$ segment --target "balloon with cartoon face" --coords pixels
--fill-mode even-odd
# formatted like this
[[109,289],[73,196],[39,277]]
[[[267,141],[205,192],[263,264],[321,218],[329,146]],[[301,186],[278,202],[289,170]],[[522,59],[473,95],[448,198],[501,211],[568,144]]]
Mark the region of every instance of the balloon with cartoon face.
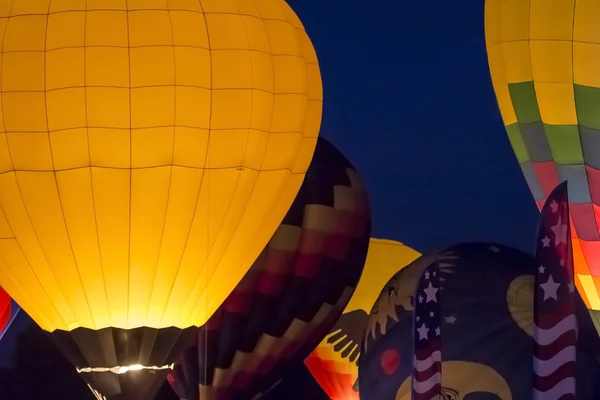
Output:
[[[344,311],[327,335],[310,355],[305,360],[305,364],[313,376],[331,400],[358,400],[359,396],[356,384],[358,376],[358,361],[363,332],[369,319],[369,312],[377,299],[382,286],[400,269],[409,264],[421,255],[418,252],[400,242],[392,240],[376,238],[371,238],[366,261],[359,283]],[[396,286],[388,288],[390,298],[396,295]],[[410,308],[410,303],[404,305]]]
[[[360,399],[410,400],[411,393],[414,291],[422,271],[433,262],[439,262],[442,294],[442,400],[485,400],[489,399],[512,400],[531,399],[532,389],[533,342],[531,338],[533,331],[533,276],[536,266],[534,258],[518,250],[500,245],[485,243],[468,243],[454,246],[443,251],[420,258],[394,276],[383,289],[371,313],[363,341],[359,363]],[[578,319],[579,329],[577,361],[577,387],[578,399],[600,399],[600,340],[583,302],[578,298]]]

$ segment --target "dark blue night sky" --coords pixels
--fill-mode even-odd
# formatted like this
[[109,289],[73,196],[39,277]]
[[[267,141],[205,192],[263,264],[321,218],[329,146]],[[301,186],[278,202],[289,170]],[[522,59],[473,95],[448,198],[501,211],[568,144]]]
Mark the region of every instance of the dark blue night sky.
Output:
[[[287,0],[303,22],[317,49],[324,83],[324,113],[321,134],[331,140],[351,159],[363,176],[370,192],[374,220],[373,236],[399,240],[422,252],[462,241],[497,241],[531,252],[533,248],[537,211],[508,142],[494,96],[486,59],[483,19],[484,0],[473,2],[374,0],[369,2],[354,0]],[[14,334],[6,336],[0,348],[0,364],[14,341]],[[22,323],[22,319],[13,327],[15,332]]]
[[324,83],[324,112],[322,134],[341,148],[362,173],[370,190],[374,219],[374,235],[402,241],[422,251],[465,240],[493,240],[532,251],[537,211],[508,142],[497,106],[489,76],[485,46],[483,17],[484,1],[470,2],[374,0],[368,3],[355,0],[288,0],[301,18],[318,52]]

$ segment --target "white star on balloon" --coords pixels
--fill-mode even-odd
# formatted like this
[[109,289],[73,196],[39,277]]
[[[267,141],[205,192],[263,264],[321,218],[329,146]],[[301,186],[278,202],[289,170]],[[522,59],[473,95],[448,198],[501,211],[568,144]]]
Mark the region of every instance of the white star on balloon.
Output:
[[545,283],[540,284],[544,292],[544,297],[543,299],[544,301],[548,299],[553,298],[558,301],[557,291],[560,285],[560,283],[555,282],[551,274],[548,278],[547,282]]
[[425,279],[428,280],[429,280],[430,276],[430,275],[429,271],[426,271],[424,275],[425,275]]
[[450,317],[445,317],[445,322],[450,324],[454,324],[456,321],[457,320],[455,316],[448,316]]
[[433,286],[430,281],[428,287],[424,289],[427,299],[426,298],[426,303],[431,302],[429,301],[437,302],[437,294],[438,288],[433,287]]
[[545,272],[545,267],[542,265],[541,264],[538,268],[539,273],[542,274]]
[[556,225],[552,226],[551,228],[555,236],[555,245],[557,245],[561,243],[567,243],[567,227],[562,221],[562,217],[559,217],[559,218]]
[[436,336],[439,336],[441,332],[440,327],[437,327],[435,330]]
[[543,247],[549,247],[551,240],[548,236],[546,236],[542,239]]
[[417,330],[419,334],[419,340],[427,340],[429,328],[427,328],[425,324],[424,322],[420,328],[417,328]]
[[572,281],[567,284],[569,292],[569,293],[573,293],[575,291],[575,287],[573,282]]
[[558,210],[559,205],[558,204],[554,199],[550,204],[550,207],[553,213],[556,213]]

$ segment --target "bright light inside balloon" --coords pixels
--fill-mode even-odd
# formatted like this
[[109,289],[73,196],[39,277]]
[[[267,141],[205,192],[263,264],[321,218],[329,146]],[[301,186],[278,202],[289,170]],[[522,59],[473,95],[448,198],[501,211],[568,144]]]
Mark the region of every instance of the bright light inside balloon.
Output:
[[139,364],[135,364],[128,366],[119,366],[107,368],[108,367],[81,368],[77,368],[78,373],[104,372],[109,372],[117,374],[123,374],[130,371],[151,370],[172,370],[174,365],[175,364],[171,364],[162,366],[146,366]]
[[123,373],[130,371],[137,370],[141,370],[145,367],[139,364],[134,364],[136,365],[127,366],[123,367],[119,367],[116,373],[120,374]]

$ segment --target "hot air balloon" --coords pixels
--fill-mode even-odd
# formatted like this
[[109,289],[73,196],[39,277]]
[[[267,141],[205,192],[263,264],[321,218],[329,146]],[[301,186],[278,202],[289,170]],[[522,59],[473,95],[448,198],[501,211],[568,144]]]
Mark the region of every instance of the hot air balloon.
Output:
[[[421,257],[392,277],[383,289],[375,306],[371,312],[365,333],[359,365],[360,399],[386,399],[407,400],[411,398],[410,385],[412,374],[413,313],[414,291],[423,270],[433,262],[439,262],[442,299],[442,390],[444,399],[494,398],[505,400],[528,399],[532,397],[533,325],[534,272],[538,265],[534,258],[516,249],[491,243],[466,243],[450,247],[440,252]],[[579,328],[577,362],[577,392],[580,399],[595,399],[600,397],[600,340],[583,302],[577,295]]]
[[260,393],[264,394],[271,390],[294,364],[303,360],[322,339],[341,314],[350,299],[359,280],[367,254],[370,232],[370,213],[366,194],[358,174],[349,161],[329,142],[319,138],[311,165],[298,195],[280,226],[247,274],[207,324],[199,329],[196,345],[184,352],[169,376],[169,381],[181,398],[188,400],[250,399]]
[[164,377],[185,338],[194,335],[193,327],[203,325],[239,282],[278,227],[301,186],[318,138],[322,105],[322,89],[316,55],[300,21],[284,0],[158,0],[89,0],[80,2],[40,0],[0,0],[2,39],[0,165],[0,284],[46,332],[50,332],[92,387],[108,398],[151,398],[151,394],[139,388]]
[[493,85],[509,139],[529,187],[539,207],[555,186],[560,182],[568,179],[577,288],[589,309],[600,310],[600,232],[598,223],[600,212],[600,82],[597,70],[599,66],[600,36],[597,25],[600,20],[600,3],[592,0],[544,1],[487,0],[485,7],[485,29],[489,64]]
[[373,238],[370,242],[364,269],[360,280],[355,292],[343,313],[326,337],[310,355],[306,358],[305,363],[313,376],[332,400],[350,400],[359,398],[356,382],[358,377],[358,360],[363,333],[368,319],[369,313],[383,286],[393,275],[416,259],[421,254],[397,241]]

